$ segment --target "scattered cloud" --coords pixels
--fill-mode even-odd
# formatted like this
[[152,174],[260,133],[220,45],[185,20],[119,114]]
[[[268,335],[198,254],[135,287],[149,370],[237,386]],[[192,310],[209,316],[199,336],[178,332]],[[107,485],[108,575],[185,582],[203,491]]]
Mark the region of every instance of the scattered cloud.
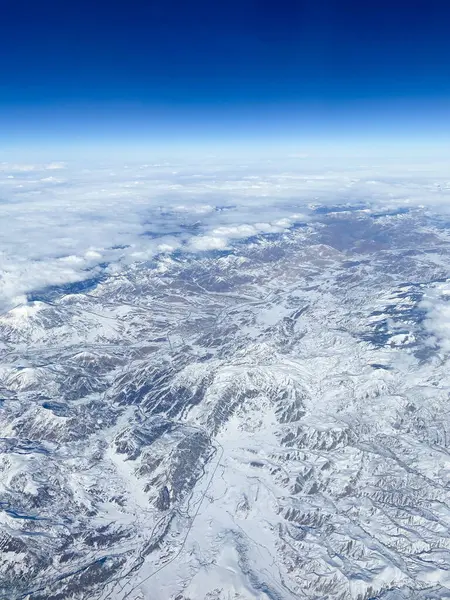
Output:
[[211,205],[206,204],[193,204],[191,205],[180,205],[172,207],[171,211],[175,213],[188,214],[207,214],[215,211],[215,207]]
[[16,163],[0,162],[0,172],[27,172],[31,172],[51,170],[58,170],[66,168],[66,163],[62,162],[54,162],[43,164],[36,164]]
[[207,236],[199,236],[194,238],[188,243],[188,248],[193,251],[221,250],[227,248],[227,242],[226,238],[221,237]]

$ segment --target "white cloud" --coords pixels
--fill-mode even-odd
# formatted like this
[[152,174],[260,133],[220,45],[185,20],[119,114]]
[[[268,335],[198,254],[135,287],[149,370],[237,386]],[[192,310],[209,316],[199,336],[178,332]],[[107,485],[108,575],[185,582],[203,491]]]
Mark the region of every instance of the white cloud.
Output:
[[[138,260],[147,260],[158,253],[166,253],[185,248],[194,251],[229,248],[235,241],[261,234],[284,232],[298,221],[311,221],[315,218],[311,206],[364,203],[363,209],[379,211],[422,206],[446,212],[450,206],[450,182],[443,165],[403,165],[387,161],[384,165],[357,164],[353,166],[337,161],[325,163],[305,156],[301,161],[288,158],[278,161],[250,161],[246,164],[208,159],[205,163],[188,161],[120,164],[114,162],[109,165],[50,163],[36,164],[0,163],[0,311],[23,301],[27,293],[50,286],[74,282],[93,276],[107,263],[110,270]],[[58,178],[48,172],[58,171]]]
[[188,246],[190,250],[204,251],[209,250],[219,250],[227,248],[227,239],[222,237],[208,236],[198,236],[191,240]]
[[16,163],[0,162],[0,171],[17,172],[30,172],[34,171],[57,170],[66,168],[66,163],[62,162],[55,162],[40,164],[20,163]]
[[212,234],[219,237],[228,238],[234,238],[238,239],[251,237],[257,233],[256,227],[249,225],[237,225],[235,226],[229,226],[219,227],[212,230]]
[[171,208],[171,211],[177,213],[204,214],[210,213],[214,211],[215,207],[211,205],[205,204],[196,205],[198,204],[193,204],[191,205],[178,205]]
[[52,162],[45,165],[45,169],[50,170],[57,170],[66,168],[66,163],[62,162]]
[[174,251],[177,247],[176,245],[166,244],[167,243],[158,245],[157,250],[158,248],[158,252],[165,253],[170,253]]

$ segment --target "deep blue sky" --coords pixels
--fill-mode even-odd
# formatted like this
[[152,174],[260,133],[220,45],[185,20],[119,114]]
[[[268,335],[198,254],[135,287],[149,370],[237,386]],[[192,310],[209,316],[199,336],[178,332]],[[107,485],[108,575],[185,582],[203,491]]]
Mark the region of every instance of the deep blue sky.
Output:
[[2,0],[0,22],[0,139],[5,144],[58,139],[166,139],[258,137],[306,139],[333,136],[409,136],[414,132],[431,136],[446,136],[450,130],[450,2],[441,0],[379,1],[314,0],[291,2],[285,0],[163,1],[83,2]]

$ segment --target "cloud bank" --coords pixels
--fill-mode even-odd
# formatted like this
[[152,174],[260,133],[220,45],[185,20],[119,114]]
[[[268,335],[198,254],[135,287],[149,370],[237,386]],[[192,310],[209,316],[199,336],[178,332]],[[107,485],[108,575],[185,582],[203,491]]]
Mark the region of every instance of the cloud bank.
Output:
[[445,173],[445,165],[388,163],[379,165],[361,163],[350,166],[339,161],[311,160],[291,156],[284,160],[241,163],[208,158],[205,162],[167,161],[152,164],[134,163],[88,164],[55,162],[43,164],[0,163],[0,308],[2,312],[26,301],[27,295],[50,286],[60,286],[94,277],[101,272],[115,271],[132,262],[148,260],[158,254],[176,251],[199,252],[229,249],[236,241],[266,234],[281,233],[301,222],[313,222],[320,206],[348,206],[367,211],[385,211],[408,207],[421,207],[425,210],[447,211],[450,204],[450,181]]

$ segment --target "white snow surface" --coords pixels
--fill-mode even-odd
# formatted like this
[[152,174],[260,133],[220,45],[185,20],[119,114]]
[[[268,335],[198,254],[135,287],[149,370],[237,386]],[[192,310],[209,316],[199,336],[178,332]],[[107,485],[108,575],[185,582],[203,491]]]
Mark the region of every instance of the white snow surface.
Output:
[[[448,408],[450,390],[448,300],[450,273],[449,226],[445,212],[419,206],[360,208],[336,201],[325,203],[289,202],[288,214],[307,216],[299,221],[271,208],[273,219],[260,214],[230,237],[229,223],[210,222],[211,235],[227,242],[196,254],[192,249],[209,233],[204,229],[186,238],[186,251],[159,253],[102,273],[87,288],[45,287],[0,316],[0,475],[0,598],[123,600],[292,600],[440,599],[450,597],[450,418]],[[196,217],[205,218],[217,209],[207,194],[194,204]],[[179,199],[172,211],[183,216],[188,205]],[[36,169],[16,170],[13,177],[34,174]]]

